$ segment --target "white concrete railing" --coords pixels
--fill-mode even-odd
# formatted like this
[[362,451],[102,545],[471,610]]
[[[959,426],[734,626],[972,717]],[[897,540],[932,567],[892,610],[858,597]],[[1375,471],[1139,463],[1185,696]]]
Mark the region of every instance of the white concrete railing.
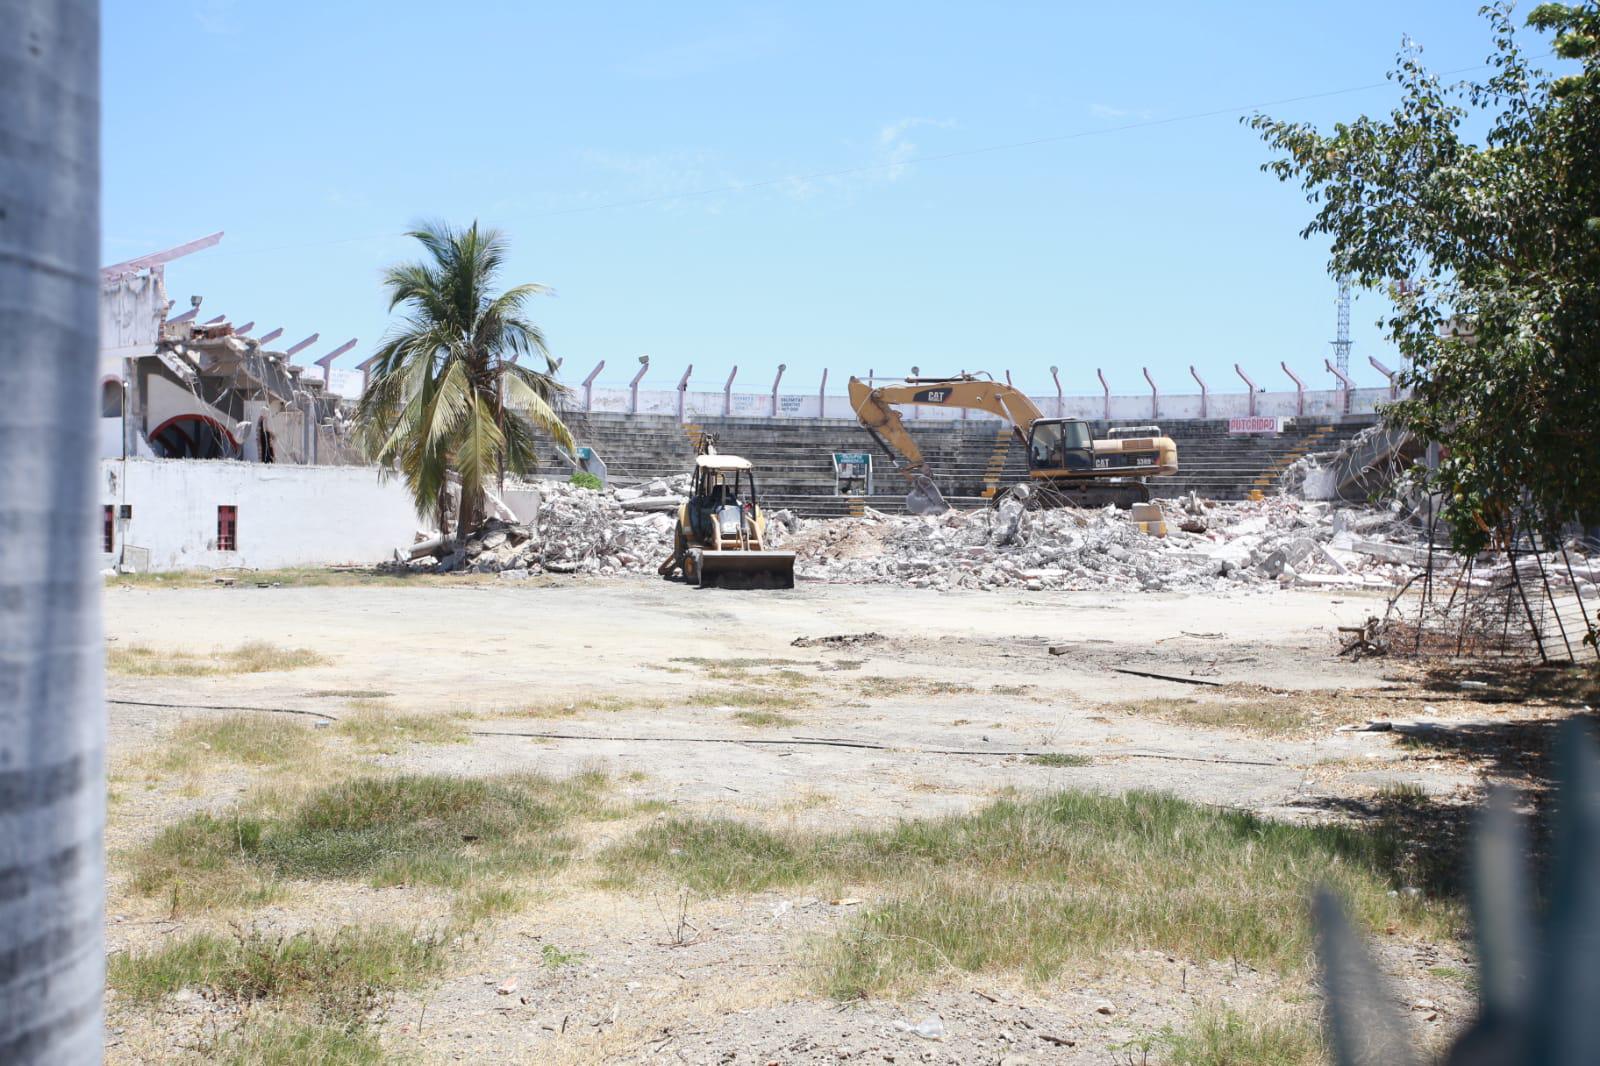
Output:
[[[1068,396],[1029,394],[1045,416],[1112,420],[1226,418],[1252,415],[1286,417],[1331,417],[1344,414],[1373,414],[1379,405],[1395,398],[1389,387],[1339,389],[1267,392],[1249,393],[1210,391],[1185,394]],[[724,416],[852,419],[848,396],[777,391],[760,393],[664,389],[591,388],[575,390],[567,406],[578,411],[672,415],[686,420]],[[925,407],[905,407],[903,418],[932,420],[987,419],[995,417],[982,412]]]

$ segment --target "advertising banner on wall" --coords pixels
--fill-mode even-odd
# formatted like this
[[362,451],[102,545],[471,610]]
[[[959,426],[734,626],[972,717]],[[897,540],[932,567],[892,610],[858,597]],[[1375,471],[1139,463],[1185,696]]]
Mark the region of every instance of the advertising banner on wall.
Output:
[[1233,417],[1228,420],[1228,433],[1233,434],[1278,434],[1281,430],[1282,419],[1274,416],[1247,416],[1245,417]]

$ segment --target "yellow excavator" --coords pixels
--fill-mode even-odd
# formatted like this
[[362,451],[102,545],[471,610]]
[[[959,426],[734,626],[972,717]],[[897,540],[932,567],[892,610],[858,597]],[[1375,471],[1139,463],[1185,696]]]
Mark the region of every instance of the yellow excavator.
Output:
[[713,435],[702,437],[694,469],[689,498],[678,508],[673,552],[658,568],[658,573],[669,578],[681,570],[684,579],[703,587],[748,588],[794,588],[795,553],[770,549],[765,518],[757,498],[752,465],[748,459],[717,453]]
[[1033,401],[1018,389],[987,377],[965,373],[947,378],[916,378],[874,387],[852,376],[848,385],[852,409],[863,426],[911,483],[906,506],[911,513],[939,513],[949,508],[931,477],[925,457],[907,430],[895,406],[905,404],[979,410],[1008,419],[1017,438],[1025,444],[1032,490],[1030,504],[1045,507],[1072,505],[1097,507],[1110,503],[1125,509],[1151,499],[1144,478],[1177,473],[1177,446],[1156,427],[1141,427],[1142,436],[1123,436],[1094,440],[1088,423],[1078,418],[1045,418]]

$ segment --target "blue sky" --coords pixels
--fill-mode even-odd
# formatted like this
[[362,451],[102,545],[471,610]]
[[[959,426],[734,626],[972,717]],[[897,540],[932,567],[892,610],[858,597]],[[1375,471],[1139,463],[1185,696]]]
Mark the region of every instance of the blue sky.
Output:
[[[355,335],[362,343],[339,366],[369,355],[388,322],[378,272],[413,252],[400,233],[419,217],[497,224],[514,242],[507,282],[544,281],[557,290],[537,312],[569,382],[604,357],[603,383],[624,382],[648,352],[652,383],[669,386],[691,361],[698,387],[717,388],[735,363],[741,386],[764,389],[780,361],[798,391],[829,366],[835,387],[850,373],[1010,368],[1018,383],[1044,392],[1054,363],[1070,393],[1096,393],[1095,368],[1103,366],[1116,392],[1143,392],[1142,365],[1170,392],[1192,391],[1191,362],[1216,390],[1233,389],[1235,360],[1270,388],[1285,387],[1280,358],[1320,388],[1336,314],[1323,245],[1298,238],[1310,211],[1299,192],[1258,171],[1266,149],[1232,114],[1183,117],[1342,90],[1358,90],[1268,107],[1269,114],[1323,123],[1385,108],[1393,97],[1380,83],[1405,33],[1439,70],[1480,64],[1489,44],[1472,2],[1032,4],[833,4],[236,3],[203,0],[162,4],[107,3],[104,27],[104,253],[107,263],[224,229],[224,242],[167,268],[173,298],[204,294],[204,311],[323,339],[304,361]],[[1367,295],[1353,312],[1356,382],[1381,383],[1366,356],[1393,362],[1375,325],[1380,301]]]

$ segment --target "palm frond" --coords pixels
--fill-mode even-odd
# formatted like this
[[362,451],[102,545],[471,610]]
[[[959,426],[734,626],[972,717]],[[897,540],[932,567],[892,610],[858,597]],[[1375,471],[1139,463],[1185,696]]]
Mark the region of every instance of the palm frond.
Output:
[[467,408],[454,454],[455,467],[460,476],[463,494],[470,492],[481,495],[483,485],[498,472],[498,461],[504,450],[505,438],[496,422],[493,410],[475,393]]
[[[525,418],[534,426],[551,436],[556,442],[569,451],[576,447],[570,432],[555,409],[519,373],[507,372],[504,377],[506,407]],[[507,368],[511,371],[521,368]]]
[[447,449],[457,438],[460,429],[475,399],[464,364],[458,360],[451,360],[445,372],[439,379],[422,422],[425,445],[431,449]]
[[538,455],[538,435],[531,423],[515,410],[507,409],[503,414],[502,425],[506,440],[505,455],[505,467],[507,472],[519,475],[535,474],[540,465]]
[[555,379],[554,374],[537,371],[519,364],[506,363],[505,370],[507,375],[518,379],[548,403],[552,404],[568,395],[571,391]]

